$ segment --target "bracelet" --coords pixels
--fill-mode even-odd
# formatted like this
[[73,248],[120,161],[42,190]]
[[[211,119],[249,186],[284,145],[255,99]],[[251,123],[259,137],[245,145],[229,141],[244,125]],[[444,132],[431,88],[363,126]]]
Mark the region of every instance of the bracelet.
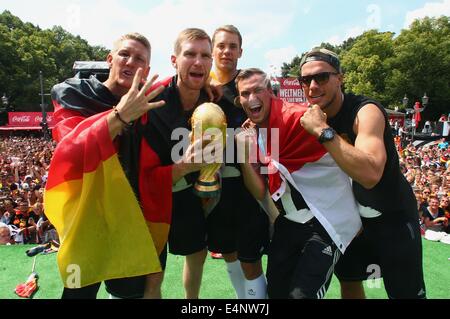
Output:
[[125,127],[130,127],[134,124],[131,122],[129,122],[129,123],[123,120],[120,115],[118,110],[115,108],[114,107],[113,111],[116,118],[125,125],[127,126]]

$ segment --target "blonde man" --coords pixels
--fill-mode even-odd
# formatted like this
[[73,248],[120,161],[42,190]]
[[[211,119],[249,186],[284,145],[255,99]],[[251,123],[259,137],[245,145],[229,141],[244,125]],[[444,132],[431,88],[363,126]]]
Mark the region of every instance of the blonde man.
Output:
[[[113,298],[142,298],[144,293],[145,274],[160,272],[160,263],[164,265],[164,255],[159,262],[145,225],[140,222],[142,215],[135,197],[123,172],[117,173],[114,182],[95,185],[102,188],[102,192],[83,191],[83,188],[72,190],[69,186],[81,177],[81,187],[89,187],[89,180],[83,179],[88,171],[92,177],[95,172],[94,168],[102,168],[105,161],[109,158],[117,156],[116,144],[120,146],[125,129],[132,122],[150,109],[162,106],[163,102],[147,103],[164,89],[157,89],[147,96],[145,94],[156,79],[156,75],[141,88],[150,71],[151,46],[149,42],[142,34],[130,33],[119,37],[106,59],[110,69],[108,78],[103,84],[93,75],[89,79],[71,78],[53,87],[52,96],[57,124],[53,131],[53,138],[60,143],[55,151],[49,174],[45,196],[45,211],[48,218],[55,226],[62,240],[61,249],[58,258],[60,271],[64,284],[63,299],[95,299],[102,280],[106,282],[106,288]],[[105,209],[114,198],[100,198],[106,189],[112,188],[111,184],[120,188],[121,193],[127,192],[134,205],[120,202],[127,217],[127,227],[122,227],[119,232],[112,226],[121,224],[116,220],[124,218],[118,214],[112,214],[110,209]],[[67,265],[78,264],[84,275],[80,284],[73,287],[67,283]],[[138,250],[145,251],[145,266],[136,264],[134,256],[139,255]],[[88,204],[83,203],[87,194],[98,194],[98,198],[91,198]],[[64,199],[59,196],[58,185],[68,185],[64,190]],[[95,230],[89,226],[98,224],[110,226]],[[138,242],[131,251],[125,242]],[[125,267],[115,267],[125,261],[130,263]],[[99,260],[98,249],[107,260]],[[80,203],[73,209],[67,209],[74,203]],[[81,265],[82,260],[90,259],[86,265]],[[97,159],[96,166],[92,167],[92,159]],[[140,232],[131,225],[140,225]],[[135,224],[131,222],[130,215],[134,216]],[[59,179],[60,175],[68,179]],[[106,261],[109,267],[103,267]],[[154,294],[158,295],[158,286]],[[105,159],[105,152],[110,156]]]

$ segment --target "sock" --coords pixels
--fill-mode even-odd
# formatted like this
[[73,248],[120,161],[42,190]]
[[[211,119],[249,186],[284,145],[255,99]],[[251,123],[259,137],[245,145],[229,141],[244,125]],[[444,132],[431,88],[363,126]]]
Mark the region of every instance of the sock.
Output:
[[267,285],[265,277],[263,273],[261,276],[256,279],[252,280],[245,280],[245,299],[266,299]]
[[110,300],[119,299],[123,299],[121,298],[117,297],[111,294],[109,294],[109,298]]
[[227,267],[227,271],[228,273],[233,286],[236,292],[237,299],[245,299],[245,283],[244,285],[245,279],[241,265],[239,260],[235,260],[237,261],[230,263],[226,263]]

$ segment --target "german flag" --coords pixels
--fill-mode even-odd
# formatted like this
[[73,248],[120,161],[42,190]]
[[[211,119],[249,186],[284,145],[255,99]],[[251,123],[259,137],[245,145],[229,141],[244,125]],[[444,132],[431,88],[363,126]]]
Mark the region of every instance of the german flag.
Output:
[[[119,161],[116,149],[110,137],[106,117],[108,111],[90,117],[82,122],[61,141],[56,149],[51,163],[45,195],[45,213],[56,228],[60,236],[61,244],[57,259],[61,276],[65,287],[74,288],[73,284],[82,287],[105,280],[138,276],[162,271],[155,246],[146,224],[141,208]],[[74,272],[80,270],[79,276]]]

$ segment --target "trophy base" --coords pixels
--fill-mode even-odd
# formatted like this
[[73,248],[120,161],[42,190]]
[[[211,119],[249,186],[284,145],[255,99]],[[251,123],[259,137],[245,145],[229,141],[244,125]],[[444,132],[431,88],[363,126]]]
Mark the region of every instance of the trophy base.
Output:
[[213,198],[219,196],[220,192],[220,185],[217,181],[211,182],[197,181],[194,186],[193,190],[196,195],[201,198]]

